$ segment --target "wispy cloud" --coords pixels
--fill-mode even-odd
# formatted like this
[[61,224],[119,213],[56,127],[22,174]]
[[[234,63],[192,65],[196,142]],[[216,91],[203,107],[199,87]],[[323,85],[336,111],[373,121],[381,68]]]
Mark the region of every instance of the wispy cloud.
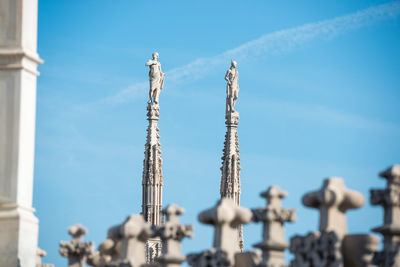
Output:
[[[233,58],[243,62],[249,58],[253,58],[259,55],[272,54],[279,54],[296,48],[317,38],[332,38],[351,30],[354,30],[378,22],[385,19],[397,17],[400,13],[400,1],[395,1],[361,10],[357,12],[327,20],[307,24],[297,27],[266,34],[257,39],[245,43],[239,46],[212,57],[202,58],[197,59],[189,63],[166,72],[169,85],[183,82],[190,77],[191,80],[200,78],[211,72],[215,67],[224,64]],[[115,95],[107,98],[107,102],[116,103],[114,104],[131,101],[148,89],[148,82],[143,81],[132,85],[124,89]]]
[[343,129],[353,129],[366,131],[370,132],[373,131],[388,132],[386,133],[400,134],[400,125],[391,122],[383,121],[377,118],[367,118],[360,115],[348,113],[343,111],[336,110],[322,105],[315,105],[313,106],[290,102],[285,102],[268,99],[262,99],[253,97],[250,102],[243,103],[247,106],[247,109],[263,110],[264,114],[268,114],[270,116],[295,119],[299,119],[309,121],[323,125],[329,125]]

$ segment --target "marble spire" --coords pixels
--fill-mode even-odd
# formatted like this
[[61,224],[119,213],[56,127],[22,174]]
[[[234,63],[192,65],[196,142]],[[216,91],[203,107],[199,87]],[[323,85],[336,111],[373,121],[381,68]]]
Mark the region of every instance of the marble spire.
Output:
[[[146,64],[150,69],[149,75],[150,87],[149,98],[147,109],[147,119],[149,122],[147,130],[147,141],[145,147],[145,155],[143,167],[142,190],[142,213],[145,220],[147,222],[154,226],[158,226],[164,223],[162,212],[162,196],[163,178],[162,169],[161,146],[159,139],[159,127],[158,129],[159,111],[160,108],[158,102],[159,94],[163,86],[164,78],[165,74],[161,70],[161,64],[157,61],[158,57],[158,53],[153,53],[153,59],[149,60]],[[161,240],[158,238],[150,238],[146,244],[146,255],[148,262],[153,262],[155,258],[161,255]]]
[[[240,164],[239,147],[237,127],[239,123],[239,112],[235,111],[234,108],[238,95],[239,90],[238,79],[239,75],[236,62],[232,60],[231,65],[225,76],[225,80],[227,81],[226,114],[225,116],[226,120],[227,131],[225,137],[224,147],[223,152],[221,172],[222,171],[220,191],[221,198],[231,198],[237,206],[240,206],[240,195],[241,191],[240,182],[240,171],[241,169]],[[243,247],[243,234],[242,225],[238,225],[239,242],[238,246],[242,251]]]

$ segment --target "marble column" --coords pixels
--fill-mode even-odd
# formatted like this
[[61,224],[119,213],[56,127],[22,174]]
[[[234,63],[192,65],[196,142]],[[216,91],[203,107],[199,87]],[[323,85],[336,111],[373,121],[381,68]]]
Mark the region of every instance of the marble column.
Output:
[[36,106],[36,77],[38,76],[37,67],[42,62],[37,53],[37,11],[38,5],[37,0],[0,0],[0,126],[0,258],[0,266],[15,266],[34,267],[36,263],[36,257],[38,237],[38,220],[35,216],[32,206],[33,180],[35,120]]

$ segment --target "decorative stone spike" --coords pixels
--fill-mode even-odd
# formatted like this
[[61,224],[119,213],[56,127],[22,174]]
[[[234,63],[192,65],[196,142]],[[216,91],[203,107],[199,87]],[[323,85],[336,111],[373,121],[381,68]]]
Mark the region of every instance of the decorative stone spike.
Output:
[[68,242],[69,241],[61,241],[59,251],[61,255],[68,258],[68,267],[83,267],[85,264],[86,258],[93,253],[94,245],[92,242],[83,242],[83,236],[87,234],[87,229],[83,226],[79,224],[76,224],[68,228],[68,233],[72,236],[72,241]]
[[400,165],[393,165],[393,166],[382,172],[378,175],[387,180],[387,185],[385,189],[375,189],[370,191],[370,200],[372,205],[381,205],[384,209],[384,225],[373,229],[374,232],[377,232],[383,235],[383,250],[374,255],[374,263],[380,267],[385,267],[400,266]]
[[289,248],[289,244],[285,242],[283,224],[286,222],[294,222],[296,219],[294,209],[286,209],[282,208],[282,198],[286,197],[287,193],[276,186],[272,186],[260,195],[267,200],[267,207],[253,210],[253,221],[263,223],[263,241],[253,246],[259,248],[263,251],[262,257],[263,261],[258,266],[268,267],[277,266],[285,266],[284,251],[285,249]]
[[[142,195],[142,213],[146,221],[155,226],[159,226],[164,223],[161,211],[162,207],[162,196],[163,178],[162,169],[161,146],[159,139],[159,130],[158,126],[159,114],[159,105],[154,102],[149,102],[147,108],[148,112],[147,115],[149,123],[147,131],[147,141],[145,147],[145,156],[144,161],[142,186],[143,190]],[[148,263],[153,262],[155,258],[161,255],[162,245],[160,238],[150,238],[146,245],[146,258]]]
[[[225,115],[227,131],[225,137],[224,147],[223,152],[221,172],[222,171],[220,191],[221,198],[232,198],[237,206],[240,206],[240,196],[241,192],[240,177],[240,172],[241,168],[240,166],[239,145],[237,127],[239,123],[239,112],[235,111],[234,107],[237,100],[239,91],[238,78],[239,74],[236,67],[236,62],[232,61],[231,66],[226,73],[225,78],[227,82],[226,113]],[[238,239],[240,250],[243,250],[243,233],[242,226],[238,225]]]
[[199,221],[205,224],[209,224],[215,226],[213,245],[214,249],[197,254],[188,255],[188,261],[191,266],[201,267],[210,266],[212,267],[221,265],[213,265],[218,263],[222,264],[221,266],[234,266],[234,257],[236,253],[240,252],[237,231],[237,227],[242,224],[250,223],[252,216],[250,209],[239,207],[234,203],[233,199],[227,198],[223,198],[218,201],[216,206],[208,210],[201,212],[198,217]]
[[319,230],[322,232],[329,232],[334,231],[340,240],[342,239],[347,232],[347,224],[345,212],[350,209],[355,209],[360,207],[365,204],[365,199],[361,193],[345,188],[344,182],[342,178],[331,177],[333,178],[325,179],[321,189],[317,191],[308,193],[303,196],[303,204],[308,207],[318,209],[320,213],[320,217]]
[[172,204],[163,210],[163,214],[166,216],[167,220],[165,224],[158,229],[158,234],[161,238],[164,245],[164,254],[160,257],[156,258],[156,261],[160,263],[164,267],[177,267],[181,266],[181,263],[185,261],[186,257],[182,255],[181,250],[181,240],[186,237],[193,237],[193,231],[192,233],[193,225],[183,225],[179,224],[179,215],[185,213],[185,209],[180,207],[175,204]]

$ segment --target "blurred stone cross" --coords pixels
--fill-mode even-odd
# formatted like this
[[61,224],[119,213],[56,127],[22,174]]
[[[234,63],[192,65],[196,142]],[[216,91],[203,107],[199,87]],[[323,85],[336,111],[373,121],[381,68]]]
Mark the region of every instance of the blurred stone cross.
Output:
[[282,198],[286,198],[287,193],[276,186],[272,186],[266,191],[261,193],[260,195],[267,200],[267,204],[265,208],[261,208],[252,210],[253,214],[253,222],[263,222],[263,241],[253,246],[262,249],[262,261],[259,266],[285,266],[284,251],[290,246],[285,241],[283,224],[286,222],[294,222],[296,218],[294,209],[286,209],[282,208]]
[[83,226],[79,224],[76,224],[68,228],[68,233],[72,236],[72,241],[61,241],[59,251],[61,255],[68,258],[68,267],[84,267],[87,256],[92,254],[95,245],[91,242],[83,242],[83,236],[87,234],[87,229]]
[[157,231],[157,235],[159,235],[163,243],[163,255],[155,259],[159,263],[164,267],[176,267],[181,266],[181,263],[185,261],[186,257],[181,253],[181,240],[186,237],[193,237],[193,225],[185,225],[179,224],[179,215],[185,213],[185,209],[180,207],[175,204],[171,204],[164,209],[162,213],[166,216],[167,220],[165,224],[159,227]]
[[334,231],[339,239],[340,241],[347,233],[347,221],[345,212],[350,209],[355,209],[364,205],[365,199],[363,195],[356,191],[347,189],[342,178],[332,177],[324,180],[322,187],[320,190],[308,193],[304,195],[302,200],[304,205],[308,207],[318,209],[320,214],[319,231],[322,232],[329,232]]

